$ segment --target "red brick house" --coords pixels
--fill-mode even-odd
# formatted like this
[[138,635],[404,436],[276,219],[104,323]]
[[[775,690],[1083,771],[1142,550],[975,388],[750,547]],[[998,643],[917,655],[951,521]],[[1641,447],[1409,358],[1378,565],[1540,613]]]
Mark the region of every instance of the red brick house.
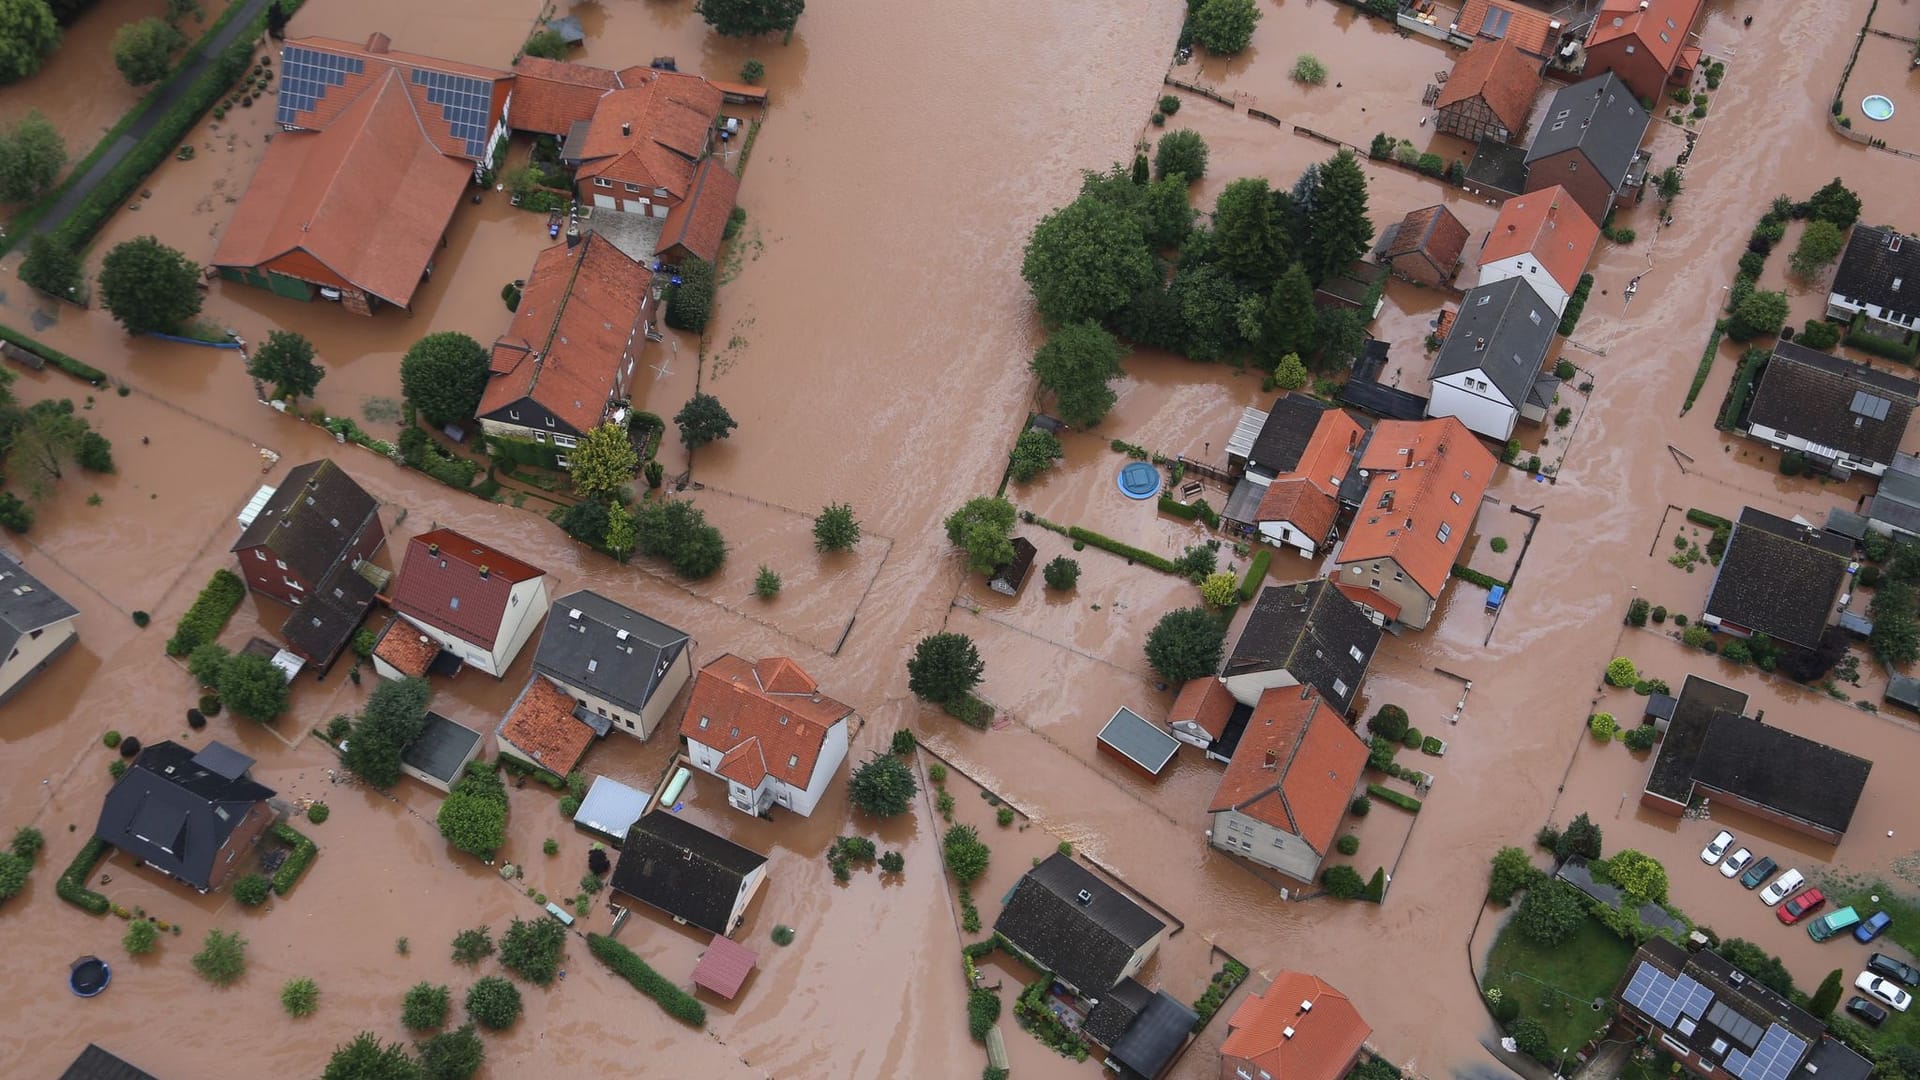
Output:
[[686,199],[670,209],[656,252],[667,263],[678,263],[692,255],[712,263],[717,259],[728,219],[736,203],[740,180],[714,157],[707,157],[696,169]]
[[697,75],[631,67],[619,73],[622,86],[601,97],[584,131],[568,137],[563,159],[576,165],[577,198],[597,209],[644,214],[664,218],[690,195],[697,166],[708,154],[723,100],[722,92]]
[[249,589],[288,605],[300,605],[312,598],[330,576],[340,569],[353,570],[379,548],[386,538],[378,514],[378,502],[330,459],[322,459],[294,467],[230,549],[238,558],[241,574]]
[[1603,223],[1615,200],[1645,176],[1642,168],[1636,178],[1635,161],[1651,118],[1632,92],[1616,74],[1604,74],[1561,89],[1553,97],[1527,151],[1525,191],[1529,193],[1560,185],[1595,223]]
[[443,527],[414,537],[408,544],[401,570],[392,582],[390,603],[394,610],[446,652],[496,678],[502,677],[547,612],[550,596],[545,571]]
[[1398,277],[1430,286],[1438,286],[1452,281],[1461,263],[1469,232],[1456,216],[1444,206],[1438,204],[1410,212],[1399,224],[1389,228],[1382,236],[1377,252],[1377,259]]
[[1544,61],[1552,55],[1561,25],[1538,10],[1507,0],[1467,0],[1460,12],[1455,29],[1460,34],[1484,40],[1505,40],[1513,43],[1523,52]]
[[1250,996],[1237,1007],[1228,1022],[1228,1034],[1220,1049],[1221,1080],[1339,1080],[1350,1072],[1372,1031],[1347,996],[1316,976],[1296,971],[1281,971],[1263,994]]
[[1590,77],[1613,72],[1638,98],[1657,102],[1671,77],[1689,81],[1700,51],[1686,43],[1703,3],[1699,0],[1603,0],[1586,42],[1585,75]]
[[1485,139],[1504,143],[1516,137],[1525,127],[1532,102],[1541,82],[1541,61],[1523,52],[1511,39],[1492,40],[1483,38],[1475,41],[1457,62],[1437,102],[1436,127],[1439,132],[1474,141]]

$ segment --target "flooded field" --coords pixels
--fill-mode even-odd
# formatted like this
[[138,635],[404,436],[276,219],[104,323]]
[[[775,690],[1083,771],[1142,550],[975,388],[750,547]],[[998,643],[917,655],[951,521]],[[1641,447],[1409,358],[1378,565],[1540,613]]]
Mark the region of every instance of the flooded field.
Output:
[[[1079,171],[1127,158],[1165,73],[1182,5],[945,5],[890,18],[824,5],[806,13],[791,44],[716,39],[683,0],[585,6],[588,61],[618,66],[664,56],[721,79],[760,57],[774,100],[741,187],[750,227],[706,337],[655,349],[645,408],[669,416],[698,384],[723,399],[741,428],[695,462],[700,501],[735,546],[724,575],[693,587],[583,551],[537,515],[459,495],[260,406],[235,354],[127,339],[102,311],[49,310],[12,287],[0,315],[131,385],[127,398],[47,372],[15,385],[23,398],[97,396],[90,418],[115,441],[118,475],[63,479],[22,543],[28,567],[82,608],[80,645],[0,714],[0,824],[37,823],[50,839],[30,886],[6,911],[23,992],[0,1003],[0,1050],[24,1076],[55,1074],[113,1011],[112,1044],[158,1075],[195,1075],[212,1054],[241,1071],[309,1076],[355,1030],[399,1039],[398,996],[419,979],[468,984],[446,954],[454,930],[536,913],[521,884],[449,852],[433,828],[434,794],[405,780],[393,800],[327,782],[332,753],[303,732],[359,705],[370,685],[303,679],[273,731],[221,715],[206,732],[245,749],[284,798],[326,798],[335,818],[310,830],[322,854],[294,894],[256,912],[187,893],[112,861],[108,893],[185,926],[146,961],[123,957],[118,919],[95,920],[53,898],[53,879],[86,837],[108,784],[103,730],[176,737],[194,688],[158,646],[233,542],[237,507],[293,464],[332,452],[381,500],[393,545],[436,524],[460,528],[546,568],[558,590],[590,586],[695,633],[701,654],[791,655],[864,718],[853,762],[905,725],[1023,815],[1006,830],[955,775],[956,815],[990,833],[996,860],[976,898],[988,923],[1021,867],[1066,839],[1183,924],[1148,977],[1190,1001],[1225,950],[1264,977],[1284,967],[1320,972],[1352,996],[1390,1058],[1426,1076],[1486,1072],[1492,1027],[1474,992],[1468,945],[1488,856],[1582,810],[1671,866],[1677,902],[1718,929],[1770,943],[1804,981],[1817,960],[1688,863],[1713,824],[1610,816],[1645,768],[1621,747],[1594,745],[1581,726],[1633,595],[1697,611],[1710,577],[1667,565],[1668,506],[1733,514],[1742,502],[1817,519],[1865,490],[1779,476],[1767,451],[1712,428],[1739,350],[1724,345],[1693,410],[1680,409],[1750,224],[1778,192],[1803,197],[1837,173],[1864,196],[1866,221],[1900,221],[1920,166],[1827,133],[1826,106],[1867,0],[1813,0],[1743,33],[1737,6],[1713,4],[1702,38],[1730,63],[1666,229],[1649,202],[1620,215],[1638,239],[1600,248],[1593,297],[1568,352],[1597,384],[1555,485],[1502,469],[1477,524],[1473,566],[1504,573],[1535,507],[1542,518],[1503,615],[1493,624],[1478,589],[1456,583],[1427,632],[1386,640],[1361,695],[1366,712],[1393,701],[1450,744],[1418,816],[1383,806],[1358,823],[1357,869],[1393,872],[1385,905],[1281,900],[1280,884],[1205,846],[1205,808],[1220,768],[1186,749],[1157,783],[1126,772],[1094,747],[1096,730],[1122,704],[1160,720],[1169,704],[1138,647],[1160,612],[1196,601],[1192,585],[1087,549],[1078,593],[1051,597],[1036,577],[1010,602],[963,574],[939,520],[968,495],[992,491],[1033,390],[1025,365],[1040,337],[1017,265],[1031,223],[1076,190]],[[521,1076],[559,1059],[597,1073],[664,1053],[689,1075],[886,1077],[958,1061],[971,1076],[984,1056],[966,1035],[954,895],[942,881],[933,804],[885,825],[851,814],[839,782],[810,819],[749,820],[696,779],[684,812],[774,860],[742,933],[762,962],[737,1004],[711,1002],[706,1034],[672,1022],[568,943],[568,980],[528,994],[528,1016],[489,1043],[488,1077]],[[414,310],[365,319],[216,282],[204,314],[256,341],[276,327],[308,333],[330,371],[316,402],[379,433],[378,399],[398,398],[397,357],[422,334],[456,328],[486,342],[507,323],[499,293],[547,242],[541,221],[490,193],[464,205]],[[1200,67],[1265,110],[1362,146],[1378,130],[1417,134],[1420,91],[1449,51],[1386,31],[1340,4],[1269,3],[1249,55]],[[1171,550],[1193,530],[1118,496],[1110,438],[1212,459],[1243,406],[1262,403],[1257,377],[1142,353],[1131,360],[1113,419],[1068,441],[1066,467],[1008,495],[1044,516]],[[1876,760],[1856,837],[1827,853],[1745,823],[1717,822],[1816,865],[1880,874],[1915,841],[1891,824],[1890,784],[1920,759],[1920,732],[1744,673],[1733,677],[1769,714]],[[258,108],[195,131],[196,159],[166,164],[93,250],[148,231],[204,260],[263,149],[268,116]],[[460,14],[350,0],[304,8],[291,32],[359,40],[379,29],[403,49],[504,66],[532,26],[538,5],[497,3]],[[1191,96],[1175,122],[1204,132],[1214,152],[1198,207],[1235,176],[1257,173],[1284,185],[1334,148]],[[913,639],[947,627],[976,637],[1004,724],[978,733],[911,699],[902,664]],[[538,784],[514,790],[507,852],[549,894],[569,889],[586,847]],[[1398,169],[1368,166],[1375,226],[1443,201],[1479,234],[1495,208]],[[526,677],[531,649],[501,681],[470,673],[436,687],[435,709],[489,731]],[[247,935],[253,969],[234,991],[206,988],[185,961],[213,925]],[[621,938],[683,984],[702,942],[664,919],[637,912]],[[905,854],[907,873],[833,883],[821,856],[836,835],[857,833]],[[1400,365],[1417,358],[1440,294],[1395,286],[1378,325]],[[585,766],[651,789],[674,749],[671,735],[595,747]],[[811,554],[806,519],[827,501],[852,502],[870,539],[841,563]],[[89,1004],[58,990],[64,965],[88,951],[117,961],[109,997]],[[1013,1027],[1002,1019],[1021,1076],[1091,1076]],[[287,1024],[271,991],[298,974],[323,987],[318,1016]],[[1704,658],[1648,634],[1629,650],[1671,680]],[[283,612],[250,599],[221,640],[273,635]],[[1182,1080],[1217,1075],[1218,1020],[1173,1071]],[[1312,50],[1332,69],[1328,86],[1298,91],[1285,76],[1293,53]],[[760,561],[788,577],[772,605],[745,588]],[[1666,124],[1651,141],[1657,171],[1685,144]],[[1023,526],[1049,559],[1065,538]],[[799,932],[785,950],[767,938],[777,923]],[[259,447],[283,456],[263,478]],[[274,1038],[233,1040],[236,1023]]]

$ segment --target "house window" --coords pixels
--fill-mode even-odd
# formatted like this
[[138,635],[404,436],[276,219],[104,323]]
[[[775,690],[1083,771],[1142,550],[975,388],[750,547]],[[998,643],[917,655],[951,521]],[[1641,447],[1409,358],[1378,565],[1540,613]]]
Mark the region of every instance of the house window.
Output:
[[739,728],[736,726],[732,726],[729,731],[729,737],[736,739],[739,737]]
[[596,186],[610,189],[613,185],[610,179],[604,177],[600,177],[595,179]]
[[267,557],[266,553],[264,549],[256,549],[256,556],[258,560],[265,561]]
[[287,564],[282,560],[276,559],[275,564],[278,569],[284,570],[288,569]]
[[698,727],[703,730],[709,727],[710,719],[705,716],[700,717]]
[[1348,693],[1348,687],[1343,680],[1336,678],[1333,683],[1336,696],[1343,697]]
[[546,439],[545,433],[537,431],[533,433],[534,442],[545,445]]
[[1491,294],[1484,294],[1478,298],[1477,306],[1485,306],[1490,302]]
[[456,596],[449,598],[450,609],[457,611],[460,607],[460,598]]
[[561,447],[572,447],[576,445],[577,441],[574,437],[558,433],[554,433],[553,440],[554,445]]
[[665,197],[670,194],[668,190],[664,188],[657,187],[653,189],[653,194],[657,197]]
[[1437,534],[1439,540],[1442,544],[1447,543],[1450,537],[1451,526],[1447,523],[1442,523],[1438,528]]
[[40,638],[44,632],[44,628],[31,631],[29,635],[30,639],[36,640]]
[[550,428],[555,426],[555,422],[553,418],[549,416],[545,421],[546,426]]
[[1365,657],[1362,651],[1356,646],[1350,646],[1349,653],[1356,662],[1363,662]]
[[515,410],[509,410],[510,419],[516,420],[520,419],[519,413]]
[[1540,315],[1538,311],[1530,311],[1529,315],[1531,322],[1535,325],[1539,325],[1541,321]]
[[778,722],[780,726],[788,726],[790,717],[783,715],[778,718]]
[[641,190],[639,185],[629,183],[624,185],[626,192],[638,194]]
[[790,755],[789,760],[789,768],[796,768],[798,764],[798,759],[797,755]]
[[1450,495],[1451,501],[1456,505],[1462,505],[1462,498],[1459,493],[1455,492]]
[[1636,52],[1636,47],[1630,44],[1625,47],[1625,53],[1630,56]]

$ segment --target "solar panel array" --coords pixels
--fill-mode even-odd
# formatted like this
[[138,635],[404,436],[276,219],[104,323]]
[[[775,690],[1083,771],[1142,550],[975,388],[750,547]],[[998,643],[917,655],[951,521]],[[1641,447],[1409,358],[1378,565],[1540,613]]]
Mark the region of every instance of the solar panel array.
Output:
[[343,85],[348,75],[360,75],[365,72],[363,59],[297,46],[290,45],[283,49],[281,74],[278,92],[277,121],[282,124],[294,124],[299,113],[311,110],[330,88]]
[[1734,1011],[1724,1002],[1716,1002],[1706,1016],[1707,1021],[1719,1029],[1736,1043],[1745,1047],[1753,1047],[1761,1040],[1762,1027]]
[[1853,397],[1850,408],[1853,413],[1876,420],[1885,420],[1891,404],[1888,400],[1863,391],[1857,391]]
[[453,135],[464,142],[467,153],[474,158],[485,157],[485,144],[490,131],[488,122],[491,110],[492,85],[489,81],[466,76],[416,69],[412,73],[413,84],[426,87],[428,102],[442,107],[442,118],[449,123]]
[[1509,9],[1490,6],[1483,20],[1479,33],[1488,38],[1499,39],[1504,38],[1513,14]]
[[1767,1028],[1752,1056],[1737,1050],[1727,1055],[1724,1067],[1742,1080],[1784,1080],[1793,1070],[1807,1049],[1806,1041],[1776,1022]]
[[1644,961],[1636,969],[1624,995],[1626,1002],[1652,1018],[1660,1027],[1671,1027],[1681,1014],[1701,1017],[1713,999],[1712,992],[1687,975],[1670,976]]

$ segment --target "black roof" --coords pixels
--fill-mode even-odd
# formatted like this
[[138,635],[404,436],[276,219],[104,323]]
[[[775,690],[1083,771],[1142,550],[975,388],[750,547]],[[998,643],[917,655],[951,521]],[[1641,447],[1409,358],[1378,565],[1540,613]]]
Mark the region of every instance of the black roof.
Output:
[[1644,716],[1651,718],[1671,720],[1674,714],[1676,702],[1674,698],[1666,694],[1653,693],[1648,695],[1645,705]]
[[1721,714],[1712,718],[1692,770],[1695,782],[1761,805],[1823,829],[1844,833],[1849,825],[1873,764],[1868,760],[1745,716]]
[[1274,670],[1288,671],[1301,685],[1313,686],[1341,716],[1348,710],[1383,632],[1366,615],[1363,610],[1324,578],[1311,581],[1264,587],[1222,671],[1227,676]]
[[1199,1015],[1190,1008],[1163,990],[1157,992],[1119,1041],[1111,1046],[1110,1058],[1120,1065],[1121,1080],[1152,1080],[1163,1072],[1192,1032]]
[[1007,584],[1016,594],[1029,574],[1037,554],[1037,548],[1025,537],[1015,536],[1010,539],[1014,554],[1011,560],[997,569],[992,577],[991,581]]
[[1734,525],[1703,611],[1725,623],[1809,649],[1815,648],[1830,619],[1854,547],[1849,539],[1809,526],[1804,526],[1748,506]]
[[147,746],[105,797],[95,836],[113,846],[199,888],[208,888],[217,855],[250,809],[276,793],[253,780],[248,773],[253,760],[216,741],[200,752],[169,740]]
[[767,862],[766,857],[705,830],[665,810],[655,809],[641,818],[628,832],[610,882],[613,888],[704,930],[723,935],[731,929],[727,924],[748,876]]
[[1101,997],[1096,1005],[1089,1013],[1081,1030],[1103,1046],[1111,1047],[1118,1042],[1153,999],[1153,992],[1132,978],[1128,977],[1122,979]]
[[1511,278],[1472,289],[1461,300],[1458,316],[1436,356],[1429,375],[1432,379],[1467,371],[1482,370],[1516,410],[1525,403],[1538,378],[1559,322],[1549,306],[1521,278]]
[[1290,393],[1277,399],[1268,411],[1267,418],[1255,440],[1248,456],[1248,468],[1257,467],[1277,476],[1293,470],[1297,465],[1316,428],[1322,414],[1333,407],[1304,393]]
[[[1164,923],[1065,854],[1055,853],[1025,874],[1015,886],[995,924],[995,930],[1043,968],[1089,996],[1100,996],[1116,984],[1134,953],[1166,928]],[[1079,898],[1084,891],[1090,898],[1084,902]]]
[[1645,791],[1676,802],[1687,803],[1693,790],[1693,769],[1709,725],[1715,714],[1741,715],[1749,698],[1742,692],[1695,675],[1687,675],[1673,709],[1667,730],[1649,773]]
[[303,603],[292,610],[279,632],[292,651],[317,666],[323,675],[349,643],[363,622],[376,596],[376,588],[357,572],[349,560],[337,563]]
[[1840,260],[1831,291],[1857,303],[1873,305],[1891,312],[1920,313],[1920,242],[1890,229],[1856,225]]
[[264,546],[308,582],[319,581],[338,563],[376,514],[379,503],[329,458],[295,466],[230,550],[237,552]]
[[1806,1063],[1809,1069],[1817,1070],[1817,1075],[1823,1080],[1867,1080],[1873,1074],[1873,1064],[1862,1056],[1834,1038],[1826,1038],[1816,1044]]
[[1374,382],[1362,382],[1350,380],[1341,386],[1340,403],[1389,419],[1417,420],[1425,417],[1429,399],[1408,391]]
[[555,599],[534,660],[534,670],[562,684],[586,690],[638,712],[645,708],[669,669],[691,645],[688,634],[586,589]]
[[1826,1024],[1709,949],[1690,953],[1673,942],[1656,936],[1639,949],[1614,992],[1625,1008],[1652,1023],[1663,1035],[1690,1048],[1697,1056],[1720,1063],[1724,1071],[1752,1080],[1784,1080],[1795,1075],[1826,1034]]
[[420,736],[402,754],[403,764],[448,783],[455,780],[474,746],[484,737],[481,732],[468,728],[432,711],[427,711]]
[[1623,183],[1649,124],[1649,116],[1631,91],[1611,72],[1563,88],[1555,94],[1537,128],[1525,159],[1529,168],[1542,159],[1577,147],[1595,169],[1615,190]]
[[91,1042],[60,1076],[60,1080],[158,1080],[153,1075],[137,1068]]
[[1868,504],[1867,518],[1911,532],[1920,532],[1920,458],[1910,454],[1900,453],[1895,456],[1886,472],[1881,477],[1876,492]]
[[16,642],[27,634],[78,614],[77,609],[25,570],[21,563],[8,552],[0,550],[0,657],[10,655]]
[[1467,169],[1466,178],[1473,185],[1486,187],[1512,195],[1524,193],[1528,175],[1528,148],[1482,138],[1477,144],[1474,156]]
[[[1920,393],[1920,383],[1783,340],[1777,345],[1758,382],[1749,416],[1749,425],[1761,425],[1833,449],[1856,459],[1885,464],[1893,461]],[[1913,287],[1920,291],[1920,278]]]

